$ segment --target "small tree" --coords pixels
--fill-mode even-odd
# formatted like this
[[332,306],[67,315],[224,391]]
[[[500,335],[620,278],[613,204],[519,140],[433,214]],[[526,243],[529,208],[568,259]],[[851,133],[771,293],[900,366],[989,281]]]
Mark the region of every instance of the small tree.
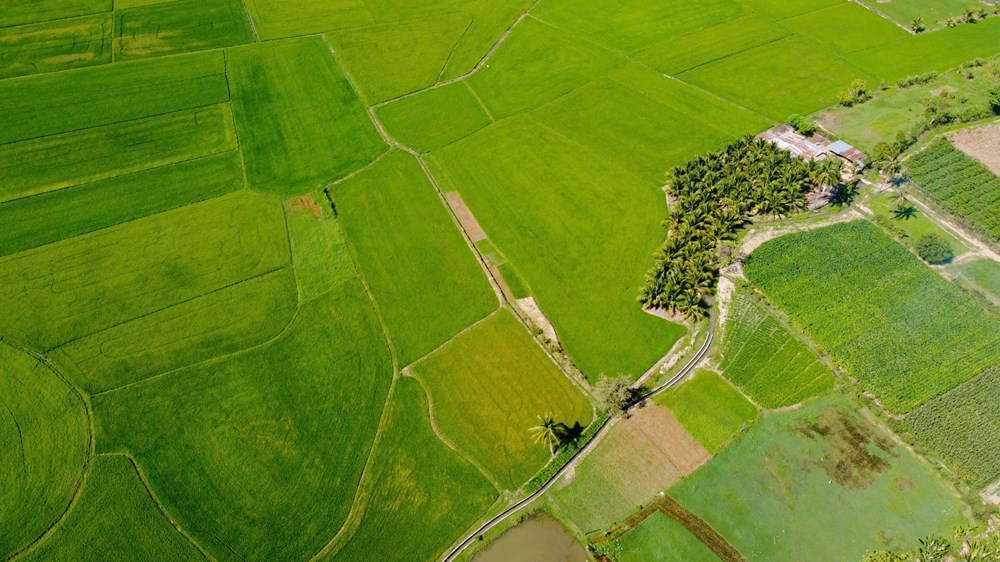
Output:
[[923,18],[918,17],[911,22],[911,30],[915,33],[919,33],[923,32],[926,28],[925,27]]
[[921,236],[918,240],[917,251],[921,258],[928,263],[934,265],[938,265],[950,262],[954,255],[951,246],[941,236],[932,233]]
[[547,444],[553,456],[562,442],[562,438],[565,433],[566,425],[555,421],[551,413],[547,413],[538,417],[540,424],[529,429],[533,436],[534,442]]
[[608,412],[614,412],[622,410],[627,406],[632,396],[629,377],[625,375],[620,375],[615,377],[602,377],[594,388],[594,393],[599,403],[604,410]]
[[990,107],[994,114],[1000,115],[1000,87],[996,87],[988,91],[988,96]]
[[815,123],[808,120],[797,114],[794,114],[788,117],[788,124],[801,134],[808,136],[815,132],[816,128]]

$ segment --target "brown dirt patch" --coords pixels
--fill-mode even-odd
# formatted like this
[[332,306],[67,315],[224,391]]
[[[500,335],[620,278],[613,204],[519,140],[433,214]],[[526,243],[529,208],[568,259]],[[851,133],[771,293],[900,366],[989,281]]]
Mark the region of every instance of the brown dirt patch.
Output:
[[950,135],[949,139],[955,147],[962,151],[972,158],[980,162],[996,174],[1000,175],[1000,123],[964,130]]
[[912,481],[905,477],[900,476],[894,480],[894,484],[897,490],[901,492],[905,492],[914,489],[915,485]]
[[322,217],[322,208],[315,202],[311,196],[306,195],[295,198],[295,199],[292,205],[292,210],[307,210],[312,212],[315,217]]
[[486,235],[471,212],[466,205],[458,192],[448,192],[444,194],[446,199],[456,216],[463,229],[466,231],[473,243],[486,239]]
[[867,487],[881,474],[891,468],[891,464],[876,452],[877,450],[894,457],[899,457],[894,448],[895,444],[888,437],[877,434],[872,426],[839,409],[829,409],[822,412],[815,421],[803,421],[799,429],[807,436],[821,439],[825,448],[823,456],[818,463],[836,483],[851,489],[861,489]]

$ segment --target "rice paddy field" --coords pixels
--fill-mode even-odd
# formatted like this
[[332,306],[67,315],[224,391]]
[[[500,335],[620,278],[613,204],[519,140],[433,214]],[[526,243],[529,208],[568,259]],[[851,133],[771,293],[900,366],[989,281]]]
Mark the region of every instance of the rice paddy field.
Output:
[[[343,0],[40,0],[0,5],[0,404],[0,560],[438,560],[480,523],[522,496],[529,482],[555,470],[550,452],[530,431],[546,413],[578,432],[605,417],[591,391],[602,376],[642,377],[696,326],[644,311],[636,301],[669,211],[662,187],[670,168],[786,119],[827,109],[855,79],[871,85],[996,54],[1000,18],[914,36],[856,3],[837,0],[581,1],[555,0]],[[982,414],[973,407],[991,389],[997,349],[996,313],[936,276],[877,230],[854,225],[774,240],[753,253],[746,271],[774,303],[895,411],[911,412],[914,435],[971,482],[994,476],[992,453],[964,441],[942,445],[939,436]],[[744,308],[722,343],[723,377],[705,371],[611,429],[588,457],[546,497],[577,533],[605,529],[672,485],[693,506],[692,489],[757,465],[730,466],[778,426],[737,390],[767,408],[806,401],[805,413],[831,384],[828,373],[763,309]],[[912,529],[884,524],[892,538],[933,530],[952,516],[952,505],[901,449],[876,454],[917,487],[911,494],[926,504]],[[633,556],[665,556],[664,542],[685,541],[688,560],[705,555],[682,531],[656,520],[621,539]],[[696,509],[749,556],[791,553],[757,544],[703,505]],[[822,439],[786,432],[779,439],[812,451]],[[735,348],[744,333],[772,356]],[[514,301],[530,297],[540,310],[528,320]],[[967,274],[988,289],[994,285],[972,262]],[[765,519],[779,529],[788,515],[775,507]],[[890,488],[863,501],[898,500]],[[939,412],[972,411],[959,421]],[[895,272],[882,278],[872,259]],[[875,350],[897,349],[890,363]]]

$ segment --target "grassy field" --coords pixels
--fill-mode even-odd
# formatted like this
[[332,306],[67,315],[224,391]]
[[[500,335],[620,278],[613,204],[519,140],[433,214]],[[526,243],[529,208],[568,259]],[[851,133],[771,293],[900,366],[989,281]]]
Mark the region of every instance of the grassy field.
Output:
[[651,403],[635,412],[628,418],[619,422],[603,437],[601,443],[558,482],[549,493],[559,507],[559,512],[573,522],[580,531],[588,534],[607,528],[613,523],[622,521],[669,486],[680,480],[710,459],[711,455],[685,430],[671,412],[662,405]]
[[433,406],[435,420],[444,436],[469,455],[506,489],[517,489],[549,460],[549,452],[544,445],[533,442],[530,428],[538,426],[538,416],[551,412],[556,421],[572,427],[576,424],[586,428],[592,418],[592,408],[584,396],[559,369],[532,338],[523,325],[508,310],[503,310],[450,342],[413,367],[413,373],[426,384]]
[[869,10],[854,2],[843,2],[781,21],[781,25],[800,36],[824,45],[837,54],[848,55],[881,45],[909,37],[908,33],[885,19],[874,16]]
[[381,440],[370,471],[364,512],[358,527],[333,555],[324,558],[338,560],[429,560],[439,558],[449,543],[475,521],[496,500],[497,492],[480,472],[440,441],[430,426],[427,399],[416,380],[404,378],[398,381],[390,407],[389,423]]
[[167,3],[159,3],[115,10],[115,60],[125,60],[160,56],[197,50],[211,49],[248,43],[254,40],[250,25],[240,0],[177,0]]
[[948,18],[961,16],[966,9],[972,9],[976,10],[987,7],[983,2],[972,0],[865,0],[865,3],[878,10],[902,25],[909,27],[913,21],[919,18],[923,20],[925,26],[929,28],[938,27],[942,21]]
[[947,242],[956,257],[970,250],[957,238],[946,231],[925,215],[918,208],[912,216],[898,216],[893,213],[897,205],[892,194],[888,193],[874,195],[864,203],[893,230],[902,237],[903,243],[911,249],[915,249],[921,236],[932,234],[939,236]]
[[711,371],[700,371],[693,377],[682,384],[664,393],[655,399],[670,409],[684,428],[712,454],[718,453],[737,435],[753,424],[760,415],[758,409],[717,374]]
[[764,408],[775,408],[793,405],[832,388],[834,384],[832,373],[807,346],[800,341],[745,290],[737,289],[733,294],[721,347],[720,367],[727,378],[740,387]]
[[848,142],[870,153],[878,143],[896,138],[899,133],[912,134],[922,129],[928,122],[924,102],[947,92],[953,96],[954,112],[959,115],[971,110],[985,110],[988,106],[988,91],[1000,84],[1000,77],[991,72],[988,65],[963,71],[972,73],[973,80],[957,72],[950,72],[940,75],[929,83],[902,88],[894,86],[864,103],[849,107],[838,106],[824,110],[816,119],[827,129]]
[[995,299],[1000,300],[1000,263],[989,259],[980,259],[952,266],[948,270],[961,282],[971,284],[975,289]]
[[0,304],[7,312],[0,321],[2,331],[47,351],[71,341],[280,268],[289,262],[284,220],[280,206],[258,196],[237,193],[5,257],[0,260]]
[[285,205],[295,278],[299,303],[307,302],[326,293],[331,286],[335,286],[358,275],[351,258],[343,227],[336,217],[323,192],[315,193],[286,200]]
[[111,11],[113,6],[113,0],[41,0],[33,3],[16,3],[5,7],[3,14],[0,14],[0,27],[10,26],[48,21]]
[[243,179],[238,154],[235,150],[88,183],[36,196],[0,203],[0,222],[6,226],[0,233],[0,255],[7,255],[99,230],[175,208],[213,198],[243,188]]
[[[637,377],[664,354],[681,335],[684,329],[643,312],[635,301],[649,257],[663,237],[658,224],[663,217],[663,197],[653,185],[606,162],[556,132],[523,119],[502,121],[431,154],[432,169],[446,191],[457,190],[498,248],[513,262],[533,291],[534,297],[554,324],[563,345],[590,380],[595,381],[600,373],[629,373]],[[492,155],[483,161],[478,154]],[[626,215],[630,221],[617,220]]]
[[498,305],[484,273],[416,160],[406,152],[396,151],[348,181],[335,187],[332,191],[342,223],[393,340],[401,367],[405,366],[436,348],[463,328],[484,317]]
[[663,513],[656,510],[641,523],[616,542],[621,551],[618,559],[622,562],[647,562],[653,560],[661,562],[718,562],[719,558],[706,546],[679,523]]
[[382,107],[378,111],[378,116],[390,133],[400,142],[422,153],[442,147],[468,135],[490,124],[493,120],[466,83],[461,82],[430,90],[417,95],[408,97]]
[[132,453],[165,510],[217,560],[305,559],[321,548],[346,518],[372,443],[390,380],[390,360],[371,307],[358,281],[350,280],[304,306],[283,336],[262,346],[93,397],[99,451]]
[[[385,147],[350,85],[341,72],[328,46],[321,37],[316,36],[233,48],[227,51],[227,65],[233,92],[233,107],[249,184],[252,188],[287,195],[298,195],[329,184],[373,160]],[[302,73],[301,68],[309,68],[310,72]]]
[[887,431],[873,425],[842,397],[833,397],[811,402],[799,410],[765,416],[747,434],[699,470],[673,487],[669,492],[686,507],[704,518],[750,560],[794,560],[807,551],[814,560],[859,560],[868,551],[914,544],[920,536],[949,533],[963,521],[962,504],[956,494],[939,479],[932,467],[895,442]]
[[80,397],[51,370],[28,355],[0,341],[0,402],[5,406],[0,415],[0,449],[5,453],[0,459],[0,481],[6,489],[0,499],[0,555],[7,559],[35,541],[62,516],[81,483],[90,451],[90,435],[85,407]]
[[994,406],[997,394],[1000,390],[1000,368],[994,367],[985,371],[977,377],[928,402],[907,416],[906,423],[917,437],[960,475],[979,487],[992,483],[1000,477],[1000,418]]
[[753,15],[748,15],[721,23],[677,37],[670,37],[639,51],[636,56],[638,60],[660,72],[671,75],[676,75],[701,65],[790,36],[790,32],[766,18]]
[[112,56],[112,17],[109,12],[81,17],[20,26],[0,28],[0,51],[6,55],[0,61],[0,79],[110,63]]
[[60,525],[56,534],[20,560],[37,561],[96,559],[111,561],[146,560],[205,560],[202,554],[176,530],[153,502],[129,459],[123,456],[97,456],[77,503]]
[[941,277],[870,223],[856,221],[801,233],[789,234],[766,243],[753,252],[746,263],[746,275],[776,304],[782,308],[892,412],[908,412],[929,399],[969,379],[1000,359],[1000,336],[997,312],[985,309],[970,296]]
[[916,154],[906,162],[912,180],[943,207],[979,231],[995,240],[1000,240],[1000,177],[956,148],[944,138],[939,138],[924,150]]

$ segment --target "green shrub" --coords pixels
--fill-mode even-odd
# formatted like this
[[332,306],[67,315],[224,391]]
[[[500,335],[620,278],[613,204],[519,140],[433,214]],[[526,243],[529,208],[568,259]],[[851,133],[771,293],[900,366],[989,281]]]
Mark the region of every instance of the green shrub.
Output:
[[816,124],[813,122],[797,114],[794,114],[788,117],[788,123],[799,133],[807,136],[812,134],[816,129]]
[[930,264],[937,265],[950,262],[954,255],[953,251],[949,244],[940,236],[933,233],[922,236],[918,239],[917,250],[920,257]]

